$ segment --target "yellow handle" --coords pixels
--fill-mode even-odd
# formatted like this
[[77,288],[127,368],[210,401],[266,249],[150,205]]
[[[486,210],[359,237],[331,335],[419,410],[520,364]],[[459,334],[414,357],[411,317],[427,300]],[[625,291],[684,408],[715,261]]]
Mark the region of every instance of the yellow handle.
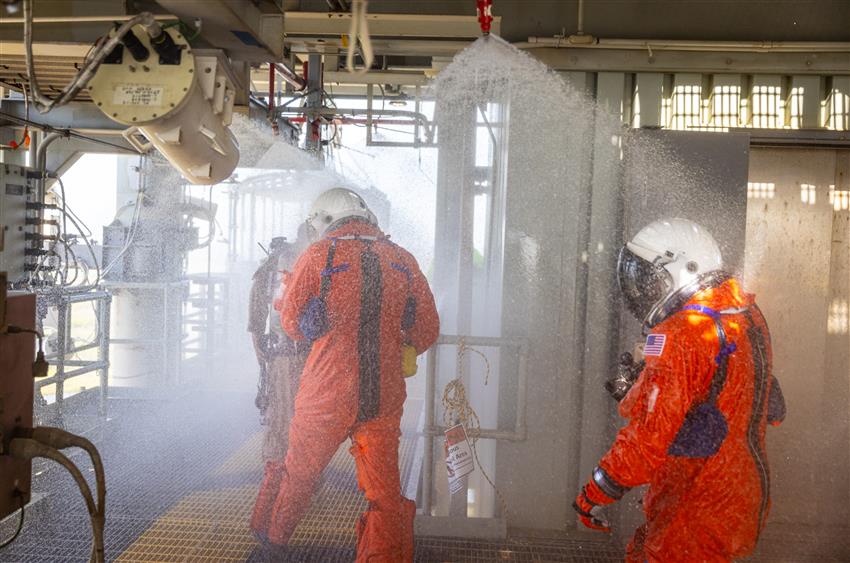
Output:
[[416,349],[412,346],[408,345],[402,345],[402,373],[405,378],[414,376],[418,370]]

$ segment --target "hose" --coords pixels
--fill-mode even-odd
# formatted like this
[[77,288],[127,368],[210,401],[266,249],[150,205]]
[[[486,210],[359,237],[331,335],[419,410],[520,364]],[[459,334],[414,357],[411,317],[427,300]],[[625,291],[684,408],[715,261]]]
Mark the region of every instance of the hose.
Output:
[[147,11],[135,16],[121,25],[111,38],[87,56],[83,66],[69,84],[65,86],[56,98],[51,99],[43,95],[40,90],[34,69],[32,49],[33,40],[32,31],[33,17],[32,0],[23,0],[24,22],[23,40],[25,47],[25,55],[27,74],[33,101],[38,111],[44,114],[73,100],[80,91],[87,86],[102,62],[121,41],[124,35],[136,25],[141,24],[148,30],[155,22],[153,15]]
[[[73,477],[82,495],[89,513],[92,529],[92,545],[90,563],[101,563],[105,562],[103,538],[105,523],[105,480],[101,458],[92,444],[84,438],[72,435],[60,429],[45,427],[25,431],[24,435],[33,436],[15,438],[10,441],[9,452],[12,457],[28,460],[38,457],[49,459],[63,466]],[[93,499],[90,487],[77,466],[56,448],[43,443],[40,439],[64,447],[76,446],[85,449],[89,454],[95,469],[98,495],[97,504]]]

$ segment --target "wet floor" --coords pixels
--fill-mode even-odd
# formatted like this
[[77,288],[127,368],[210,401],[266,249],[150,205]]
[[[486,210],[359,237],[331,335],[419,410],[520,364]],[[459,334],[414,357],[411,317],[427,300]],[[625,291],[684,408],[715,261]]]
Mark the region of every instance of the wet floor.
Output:
[[[250,394],[223,389],[144,399],[134,395],[111,401],[109,420],[96,426],[91,417],[68,417],[65,422],[71,430],[82,431],[94,438],[104,458],[108,483],[105,547],[108,560],[124,562],[231,561],[266,561],[246,526],[262,471],[260,457],[262,434]],[[18,540],[0,553],[0,562],[88,561],[90,547],[87,514],[72,479],[48,465],[35,464],[34,491],[39,494],[28,509],[25,526]],[[347,562],[355,558],[354,522],[366,505],[354,478],[354,466],[344,443],[330,465],[310,510],[296,532],[284,561]],[[621,561],[621,551],[602,537],[588,535],[588,539],[511,537],[503,542],[444,538],[416,538],[416,562],[556,561],[597,562]],[[401,445],[402,483],[414,479],[415,407],[403,423],[405,430]],[[771,549],[756,561],[822,561],[830,559],[802,557]],[[1,537],[8,537],[15,523],[11,517],[0,528]],[[79,455],[74,461],[86,467],[85,461]]]

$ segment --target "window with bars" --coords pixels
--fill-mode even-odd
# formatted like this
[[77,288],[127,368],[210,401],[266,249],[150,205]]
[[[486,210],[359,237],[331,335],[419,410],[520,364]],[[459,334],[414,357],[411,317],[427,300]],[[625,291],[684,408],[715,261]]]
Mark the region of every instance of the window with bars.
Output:
[[830,91],[826,101],[826,113],[827,115],[826,124],[829,129],[845,131],[850,129],[850,94],[841,91],[835,88]]
[[749,182],[748,185],[747,195],[749,199],[773,199],[775,196],[775,183],[759,182]]
[[778,128],[783,126],[785,121],[780,118],[783,114],[784,106],[781,99],[781,89],[779,86],[757,85],[752,88],[751,101],[751,126],[757,128]]
[[671,106],[671,128],[678,130],[697,128],[702,125],[701,112],[701,102],[702,86],[693,84],[681,84],[675,86],[672,97]]
[[712,91],[711,102],[711,125],[714,127],[737,127],[739,124],[741,100],[741,87],[737,85],[715,85]]

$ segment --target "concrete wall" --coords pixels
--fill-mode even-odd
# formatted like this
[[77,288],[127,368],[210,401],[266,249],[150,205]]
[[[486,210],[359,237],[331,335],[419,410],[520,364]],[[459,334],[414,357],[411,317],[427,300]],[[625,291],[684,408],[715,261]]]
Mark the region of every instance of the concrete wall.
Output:
[[848,190],[847,170],[850,165],[850,151],[774,149],[752,149],[750,161],[750,182],[761,184],[751,188],[747,217],[746,288],[755,293],[768,321],[772,333],[775,373],[782,385],[788,408],[788,418],[782,426],[768,431],[768,452],[772,473],[773,510],[769,522],[774,525],[792,524],[830,529],[850,525],[850,337],[848,333],[848,282],[850,278],[849,212],[841,202],[850,203],[839,194],[837,206],[830,202],[829,189],[834,185],[837,190]]

